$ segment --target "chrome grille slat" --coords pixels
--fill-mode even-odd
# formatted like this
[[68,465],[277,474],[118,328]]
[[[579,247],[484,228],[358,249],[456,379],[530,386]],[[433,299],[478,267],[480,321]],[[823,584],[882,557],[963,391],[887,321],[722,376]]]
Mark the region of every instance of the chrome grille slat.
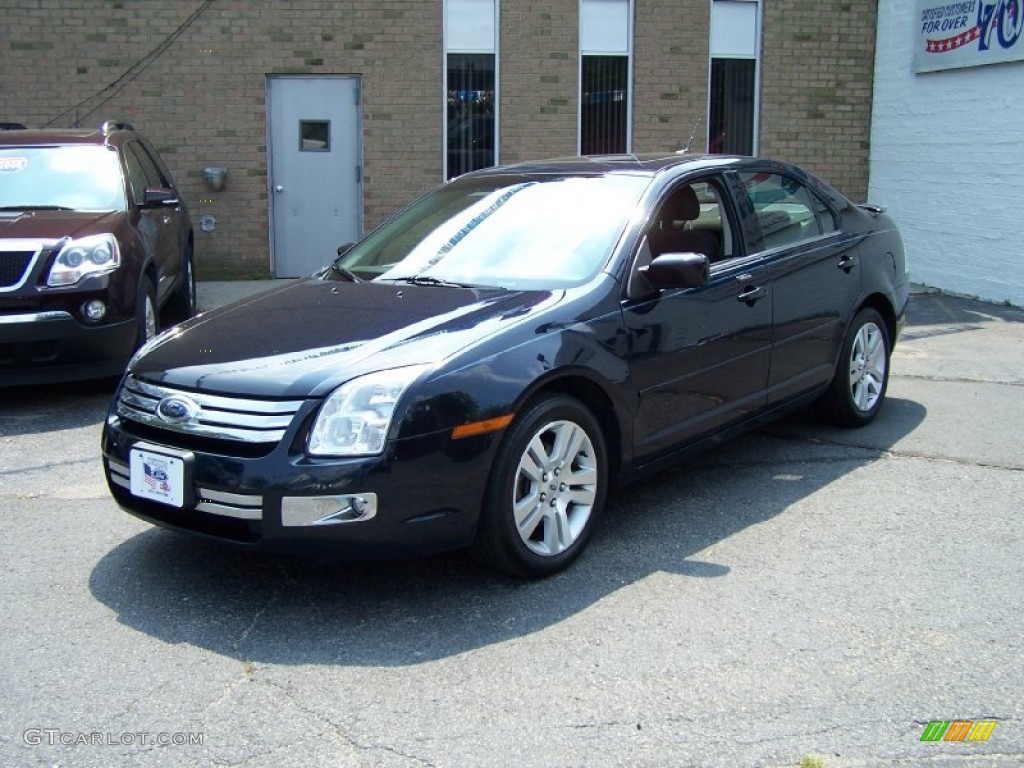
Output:
[[147,383],[139,380],[133,376],[129,378],[127,383],[135,392],[143,394],[157,401],[169,394],[182,394],[188,396],[203,408],[209,407],[222,410],[235,411],[244,411],[270,414],[279,413],[293,414],[302,404],[303,400],[276,401],[226,397],[164,387]]
[[[130,375],[120,393],[117,408],[118,416],[152,427],[188,435],[250,443],[277,443],[283,438],[295,415],[303,404],[303,400],[267,401],[197,393],[143,382]],[[200,407],[199,413],[185,423],[174,423],[163,420],[157,414],[157,407],[161,399],[172,395],[185,396]]]

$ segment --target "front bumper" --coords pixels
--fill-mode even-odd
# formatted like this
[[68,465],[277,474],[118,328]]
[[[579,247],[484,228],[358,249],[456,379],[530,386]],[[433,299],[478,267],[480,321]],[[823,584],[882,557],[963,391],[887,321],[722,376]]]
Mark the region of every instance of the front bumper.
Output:
[[[462,548],[471,542],[487,480],[493,435],[451,441],[449,432],[393,441],[381,457],[312,461],[296,450],[293,432],[264,456],[228,456],[197,446],[163,444],[149,431],[114,414],[109,415],[102,439],[104,469],[110,491],[122,509],[150,523],[243,548],[333,559],[397,558]],[[181,508],[137,496],[130,489],[131,448],[141,446],[148,450],[165,451],[184,458],[186,492]]]
[[130,320],[87,327],[64,309],[34,312],[0,314],[0,386],[19,386],[116,376],[122,372],[133,351],[137,332],[134,320]]

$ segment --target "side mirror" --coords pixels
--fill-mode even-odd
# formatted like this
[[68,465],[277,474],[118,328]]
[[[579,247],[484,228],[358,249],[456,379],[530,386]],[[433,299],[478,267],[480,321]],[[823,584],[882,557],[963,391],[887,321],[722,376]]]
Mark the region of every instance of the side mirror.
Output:
[[707,255],[695,253],[667,253],[656,257],[646,266],[639,270],[653,288],[660,289],[692,288],[708,285],[710,265]]
[[343,256],[347,252],[353,247],[355,243],[351,242],[338,246],[337,251],[337,257]]
[[144,195],[144,205],[148,207],[154,207],[175,206],[179,204],[178,196],[174,190],[166,188],[146,188]]

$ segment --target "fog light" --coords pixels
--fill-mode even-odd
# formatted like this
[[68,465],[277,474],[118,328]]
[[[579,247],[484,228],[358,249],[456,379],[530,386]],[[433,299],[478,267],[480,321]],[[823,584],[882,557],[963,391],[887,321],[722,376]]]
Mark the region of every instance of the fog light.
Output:
[[82,315],[88,320],[92,322],[97,322],[103,319],[107,312],[107,307],[103,301],[94,299],[87,302],[81,308]]
[[377,509],[377,498],[375,493],[363,493],[346,495],[311,497],[283,497],[282,502],[282,525],[286,527],[319,526],[365,521],[375,517]]

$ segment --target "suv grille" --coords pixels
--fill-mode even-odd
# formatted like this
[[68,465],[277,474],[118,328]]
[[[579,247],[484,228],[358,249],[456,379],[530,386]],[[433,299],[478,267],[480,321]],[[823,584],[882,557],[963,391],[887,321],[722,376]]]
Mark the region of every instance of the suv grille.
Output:
[[37,251],[0,251],[0,289],[11,288],[19,284],[32,261]]
[[[282,439],[293,418],[303,404],[302,400],[282,401],[247,399],[203,394],[155,385],[140,381],[134,376],[128,376],[119,394],[116,412],[121,418],[148,426],[192,436],[252,444],[276,444]],[[161,401],[174,395],[197,406],[189,417],[179,422],[169,421],[158,415],[157,408]]]

